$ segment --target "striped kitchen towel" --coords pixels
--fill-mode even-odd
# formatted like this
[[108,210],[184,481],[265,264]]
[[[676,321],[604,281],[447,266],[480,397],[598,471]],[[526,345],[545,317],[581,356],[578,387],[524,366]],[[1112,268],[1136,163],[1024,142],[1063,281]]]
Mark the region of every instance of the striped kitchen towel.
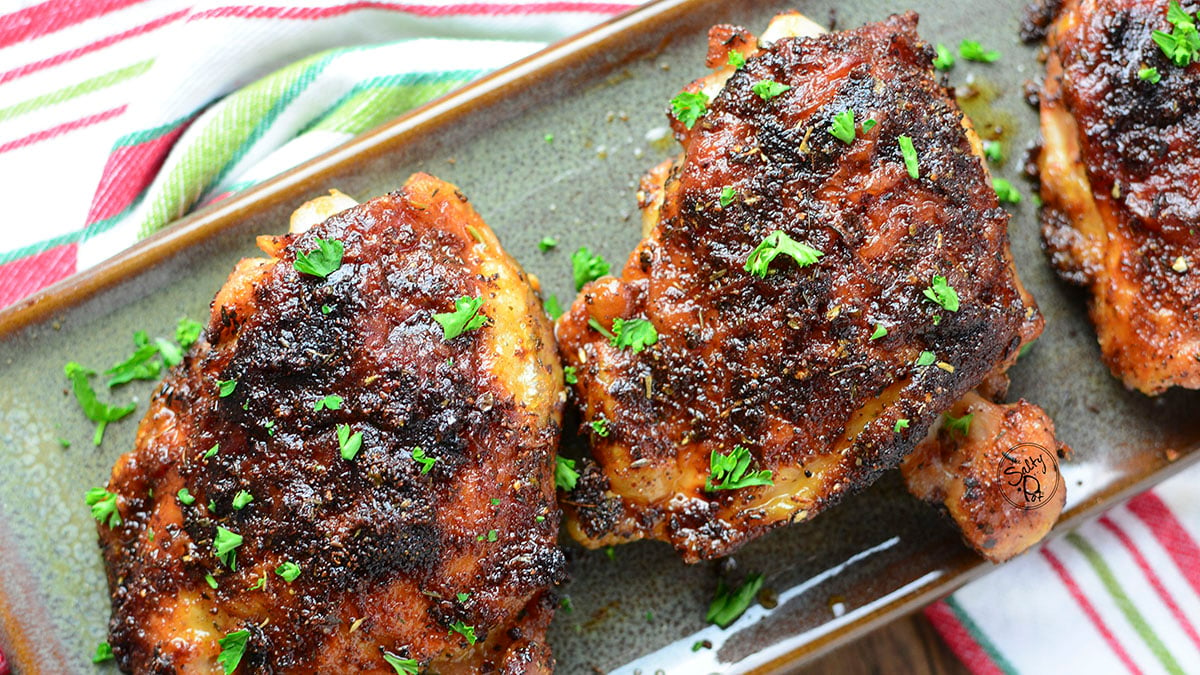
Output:
[[[0,307],[122,250],[201,204],[242,190],[483,74],[630,7],[633,2],[537,1],[533,0],[280,2],[268,0],[247,5],[171,0],[52,0],[8,3],[0,16],[0,176],[9,215],[0,225]],[[1005,566],[927,610],[927,615],[963,661],[976,673],[1200,673],[1200,500],[1194,489],[1200,469],[1193,469],[1077,531]]]

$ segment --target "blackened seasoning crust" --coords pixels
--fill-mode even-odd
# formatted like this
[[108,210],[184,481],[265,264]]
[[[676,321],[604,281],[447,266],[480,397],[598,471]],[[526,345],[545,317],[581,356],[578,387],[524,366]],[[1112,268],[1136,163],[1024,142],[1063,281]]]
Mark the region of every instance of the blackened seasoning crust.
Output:
[[[1023,298],[1008,255],[1007,215],[1000,207],[959,109],[931,71],[932,49],[916,35],[917,17],[912,13],[846,32],[778,40],[761,50],[745,40],[746,66],[732,74],[691,131],[674,121],[685,154],[672,166],[657,167],[643,183],[648,235],[631,256],[620,279],[604,278],[589,285],[556,327],[564,361],[579,372],[573,394],[588,421],[607,418],[608,436],[591,435],[593,460],[565,504],[572,534],[589,547],[648,537],[669,541],[690,561],[723,556],[775,526],[808,518],[895,467],[942,411],[1014,355],[1024,336],[1041,328],[1035,305]],[[753,470],[772,470],[774,485],[706,493],[711,452],[730,453],[738,444],[750,450]],[[776,257],[764,279],[743,270],[751,250],[776,229],[825,253],[816,264],[802,268],[787,256]],[[642,352],[615,348],[588,323],[591,318],[608,328],[615,318],[652,320],[660,339]],[[959,311],[947,311],[924,296],[935,275],[945,277],[961,299]],[[858,137],[849,145],[829,133],[836,114],[853,109]],[[911,137],[919,158],[919,179],[909,177],[899,142],[901,135]],[[752,89],[766,79],[792,88],[766,101]],[[742,29],[717,27],[712,38],[723,45]],[[718,201],[725,186],[737,192],[725,208]],[[932,365],[916,365],[926,350],[935,357]],[[878,325],[887,329],[886,337],[870,340]],[[708,77],[687,90],[713,84]]]
[[[118,461],[109,489],[118,494],[123,525],[100,529],[113,600],[110,640],[121,668],[138,672],[217,671],[218,639],[235,630],[251,631],[240,672],[394,672],[382,657],[385,650],[443,672],[550,672],[553,661],[543,637],[551,616],[547,589],[564,577],[564,559],[557,547],[553,471],[562,404],[561,373],[548,322],[524,273],[454,186],[418,173],[401,190],[352,208],[303,233],[259,240],[271,258],[243,261],[217,296],[205,338],[163,382],[139,431],[136,448]],[[459,296],[482,297],[489,324],[447,341],[433,315],[451,311]],[[313,251],[318,237],[344,243],[343,264],[325,280],[293,269],[296,251]],[[218,525],[243,537],[234,569],[218,560],[212,548]],[[363,437],[353,461],[341,457],[337,429],[342,424]],[[302,574],[290,584],[274,572],[286,560],[299,565]],[[480,643],[472,647],[451,625],[472,626]],[[427,474],[412,456],[417,447],[436,460]],[[342,397],[341,409],[314,409],[328,394]],[[242,510],[232,509],[233,497],[243,489],[254,497]],[[221,398],[217,381],[237,381],[232,394]],[[186,486],[196,503],[184,506],[175,495]]]

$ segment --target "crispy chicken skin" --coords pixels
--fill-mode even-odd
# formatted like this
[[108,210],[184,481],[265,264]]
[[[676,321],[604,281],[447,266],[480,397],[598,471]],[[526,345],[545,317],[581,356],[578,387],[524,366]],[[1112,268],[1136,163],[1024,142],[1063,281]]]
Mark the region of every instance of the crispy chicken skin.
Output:
[[1024,456],[1012,450],[1023,444],[1033,444],[1059,456],[1067,454],[1067,448],[1056,441],[1053,422],[1040,408],[1023,400],[1010,404],[997,404],[972,391],[946,411],[952,418],[969,420],[966,433],[945,423],[934,426],[927,438],[902,462],[901,469],[907,488],[915,497],[940,505],[959,527],[966,543],[991,562],[1003,562],[1026,550],[1041,540],[1057,521],[1065,504],[1066,492],[1056,465],[1046,461],[1041,478],[1046,498],[1029,504],[1013,498],[1015,469]]
[[[564,500],[570,534],[590,548],[648,537],[668,541],[690,562],[722,556],[778,525],[805,520],[897,466],[945,410],[995,370],[1015,360],[1019,346],[1039,332],[1042,318],[1018,285],[1008,250],[1007,223],[959,109],[931,71],[932,50],[916,34],[917,17],[911,13],[851,31],[808,37],[788,37],[813,25],[795,14],[781,16],[763,36],[775,41],[761,49],[746,30],[722,25],[712,30],[709,65],[720,69],[686,88],[709,92],[708,112],[690,130],[672,120],[685,153],[674,164],[655,168],[643,183],[645,238],[632,253],[620,277],[593,281],[555,326],[564,361],[578,372],[572,395],[580,406],[594,461],[585,461],[577,486]],[[711,452],[729,453],[737,444],[750,450],[752,471],[772,470],[773,485],[708,492]],[[744,270],[748,255],[774,229],[825,253],[806,268],[781,255],[763,279]],[[614,347],[588,320],[610,327],[616,318],[651,320],[659,341],[639,352]],[[961,299],[959,311],[946,311],[923,295],[935,275],[945,277]],[[854,110],[859,136],[849,145],[828,133],[834,116],[848,108]],[[911,136],[919,157],[920,178],[908,176],[897,139]],[[766,78],[792,88],[765,101],[751,87]],[[747,56],[743,70],[724,66],[729,48]],[[721,208],[718,196],[727,185],[737,191],[733,203]],[[934,365],[916,365],[923,350],[935,354]],[[585,423],[606,419],[606,436]],[[877,325],[888,333],[872,341]]]
[[[1200,155],[1195,146],[1200,133],[1200,63],[1183,68],[1171,64],[1151,38],[1152,30],[1170,31],[1165,0],[1066,0],[1047,34],[1047,72],[1040,100],[1043,147],[1038,164],[1041,182],[1043,232],[1046,246],[1062,278],[1091,289],[1089,307],[1105,362],[1124,385],[1154,396],[1172,386],[1200,389]],[[1138,77],[1143,67],[1155,67],[1162,79],[1155,84]],[[1184,1],[1184,9],[1194,13],[1200,5]]]
[[[442,673],[544,673],[554,666],[544,635],[552,614],[549,587],[564,577],[564,557],[555,544],[559,521],[552,473],[563,405],[562,374],[550,327],[526,275],[453,185],[418,173],[400,190],[344,211],[304,232],[259,239],[269,258],[243,260],[217,295],[204,337],[161,385],[139,430],[135,448],[117,462],[108,488],[117,494],[122,524],[99,527],[113,604],[109,638],[121,668],[140,673],[218,673],[219,639],[234,631],[250,631],[239,673],[395,672],[382,658],[386,651]],[[459,296],[482,297],[489,324],[446,341],[433,314],[450,312]],[[293,267],[297,252],[314,250],[317,237],[344,242],[343,264],[326,279],[300,274]],[[234,569],[213,554],[218,525],[243,537]],[[341,457],[336,428],[343,424],[362,434],[361,448],[351,461]],[[300,566],[300,576],[289,584],[274,571],[287,560]],[[343,398],[341,408],[316,410],[316,402],[333,393]],[[413,455],[417,447],[436,460],[426,474]],[[472,646],[451,624],[473,627],[479,642]],[[238,511],[231,501],[243,489],[254,499]],[[218,381],[237,381],[232,394],[220,397]],[[176,493],[186,487],[195,503],[185,504]]]

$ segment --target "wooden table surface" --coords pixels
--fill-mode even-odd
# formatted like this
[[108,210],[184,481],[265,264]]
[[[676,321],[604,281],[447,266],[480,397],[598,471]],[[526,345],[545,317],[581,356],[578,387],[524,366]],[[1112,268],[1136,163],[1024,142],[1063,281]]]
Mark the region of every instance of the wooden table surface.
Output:
[[922,614],[918,613],[889,624],[820,658],[811,664],[796,671],[797,675],[870,675],[896,673],[911,675],[971,675],[944,644],[931,625]]

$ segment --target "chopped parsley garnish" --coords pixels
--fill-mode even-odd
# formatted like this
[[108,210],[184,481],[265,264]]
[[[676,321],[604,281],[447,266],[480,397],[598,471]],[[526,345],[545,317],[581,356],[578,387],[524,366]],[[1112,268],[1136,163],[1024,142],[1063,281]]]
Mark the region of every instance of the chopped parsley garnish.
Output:
[[337,425],[336,433],[339,446],[339,451],[342,458],[348,461],[353,460],[360,450],[362,442],[362,432],[351,432],[350,426],[346,424]]
[[1176,0],[1171,0],[1168,7],[1167,18],[1173,27],[1172,33],[1156,30],[1152,33],[1152,38],[1162,51],[1176,66],[1186,67],[1196,60],[1200,60],[1200,34],[1197,30],[1193,16],[1183,11]]
[[225,675],[231,675],[236,669],[243,657],[250,634],[248,630],[238,630],[230,633],[217,641],[222,650],[217,658],[217,663],[223,667]]
[[982,142],[984,155],[990,162],[998,164],[1003,161],[1003,149],[1000,141],[992,140],[985,140]]
[[888,333],[887,329],[881,324],[876,324],[875,330],[871,335],[869,339],[872,340],[876,340],[881,338],[887,335]]
[[553,320],[556,320],[564,313],[555,294],[550,294],[543,303],[543,308],[547,315]]
[[192,505],[195,501],[195,497],[191,495],[187,488],[181,488],[177,493],[177,498],[180,503],[184,505]]
[[708,96],[702,92],[680,92],[670,101],[673,116],[683,124],[686,129],[692,129],[698,119],[707,113]]
[[560,605],[565,611],[569,612],[573,612],[573,602],[569,596],[564,595],[560,600]]
[[904,135],[898,136],[898,143],[901,150],[904,163],[909,176],[914,179],[918,179],[920,175],[919,168],[918,156],[910,136]]
[[747,449],[740,445],[735,445],[732,451],[727,455],[714,450],[710,454],[710,474],[706,481],[705,490],[709,492],[720,490],[730,490],[762,485],[773,485],[771,470],[763,470],[755,472],[746,472],[753,458]]
[[791,89],[791,86],[782,84],[771,80],[763,80],[756,83],[751,87],[753,92],[763,100],[768,101]]
[[909,420],[905,418],[900,418],[896,420],[894,427],[894,432],[899,433],[901,430],[909,428]]
[[556,247],[558,243],[554,237],[546,236],[539,241],[537,245],[542,252],[546,252]]
[[763,277],[767,275],[771,262],[780,254],[788,255],[801,267],[815,264],[824,253],[804,243],[796,241],[780,230],[776,230],[771,233],[749,254],[744,270],[755,276]]
[[955,58],[951,51],[943,44],[939,43],[935,46],[936,55],[932,63],[935,68],[940,71],[947,71],[953,67],[955,63]]
[[419,662],[411,658],[403,658],[394,654],[385,651],[382,658],[392,667],[397,675],[417,675],[419,671]]
[[276,432],[275,425],[276,427],[276,420],[269,420],[264,423],[264,428],[267,432],[269,436],[273,437]]
[[460,620],[451,623],[450,627],[451,631],[459,634],[467,640],[468,644],[473,645],[475,644],[477,640],[474,627],[467,625]]
[[71,381],[74,394],[85,415],[92,421],[98,424],[92,440],[96,446],[100,445],[103,439],[104,432],[109,422],[118,420],[132,413],[136,407],[136,402],[123,406],[113,406],[101,402],[90,385],[89,378],[94,373],[75,362],[68,362],[64,368],[64,373]]
[[436,462],[438,458],[428,456],[421,446],[417,446],[412,449],[411,455],[413,460],[422,466],[420,474],[428,474]]
[[608,421],[606,418],[601,417],[588,423],[591,428],[596,435],[601,437],[605,437],[609,436]]
[[315,241],[317,248],[310,252],[297,252],[293,266],[299,273],[325,278],[341,267],[344,250],[342,242],[337,240],[329,240],[317,238]]
[[863,133],[867,133],[879,123],[874,119],[868,119],[861,124]]
[[947,413],[943,413],[943,425],[946,430],[952,432],[957,432],[965,437],[969,432],[971,423],[973,419],[973,413],[969,413],[961,417],[956,418]]
[[1156,84],[1161,81],[1161,76],[1156,67],[1140,68],[1138,74],[1139,79],[1150,82],[1152,84]]
[[853,143],[856,135],[855,118],[853,110],[847,109],[835,115],[831,126],[828,133],[847,144]]
[[737,71],[745,66],[745,56],[736,50],[729,50],[727,58],[727,64],[734,67]]
[[958,311],[960,304],[960,300],[958,295],[954,288],[948,284],[946,277],[938,275],[934,275],[930,286],[923,291],[923,295],[930,301],[940,306],[945,310],[954,312]]
[[985,50],[978,41],[970,40],[963,40],[959,46],[959,52],[965,60],[986,63],[992,63],[999,59],[1002,54],[996,50]]
[[110,645],[107,641],[97,643],[95,653],[92,658],[92,663],[101,663],[115,658],[113,651]]
[[733,202],[736,196],[736,191],[731,186],[725,186],[722,190],[719,196],[719,203],[722,208],[727,207]]
[[922,351],[919,355],[917,361],[914,363],[918,366],[928,366],[932,365],[936,362],[936,358],[935,354],[929,351]]
[[496,542],[498,538],[498,532],[495,528],[488,531],[486,538],[486,541],[491,542]]
[[107,383],[110,388],[136,379],[141,380],[152,380],[157,378],[161,371],[161,362],[155,359],[158,353],[158,349],[156,345],[150,343],[148,336],[145,331],[138,331],[134,335],[135,352],[124,361],[114,365],[104,373],[111,376]]
[[216,533],[214,540],[214,548],[217,558],[224,564],[231,569],[236,569],[236,549],[242,545],[244,540],[242,536],[227,529],[222,526],[217,526]]
[[553,133],[546,133],[543,138],[545,143],[553,143],[554,139],[555,138]]
[[1021,200],[1021,195],[1017,189],[1008,181],[1002,178],[993,178],[993,186],[998,198],[1001,203],[1019,203]]
[[203,454],[203,459],[209,459],[214,456],[219,452],[220,446],[219,442],[212,447]]
[[178,322],[176,327],[175,338],[182,348],[187,349],[197,342],[203,329],[203,324],[199,322],[183,316]]
[[490,498],[490,503],[495,506],[495,505],[499,505],[502,501],[498,498]]
[[734,589],[728,588],[722,579],[718,583],[718,589],[706,615],[707,622],[726,628],[745,612],[764,583],[763,574],[750,574],[739,588]]
[[331,306],[327,304],[323,304],[321,308],[322,315],[323,314],[328,315],[332,310]]
[[301,573],[301,568],[295,563],[291,561],[285,561],[275,569],[275,573],[289,583],[293,582]]
[[612,336],[609,342],[616,348],[631,348],[636,353],[641,351],[647,346],[656,344],[658,340],[658,334],[652,323],[648,320],[642,319],[627,319],[617,318],[613,320]]
[[118,509],[117,495],[102,488],[92,488],[85,494],[85,501],[91,508],[92,517],[98,522],[103,523],[107,522],[108,527],[113,528],[122,522]]
[[572,256],[572,271],[576,290],[579,291],[588,282],[599,278],[609,272],[611,265],[599,254],[593,255],[587,247],[581,247]]
[[340,410],[344,401],[339,395],[333,394],[319,399],[314,405],[314,411],[318,412],[324,409],[335,410]]
[[265,573],[261,576],[256,579],[255,583],[248,587],[247,590],[260,590],[266,587],[267,580],[267,576]]
[[457,600],[461,603],[466,603],[470,597],[470,593],[464,592],[460,592],[456,594]]
[[578,380],[575,367],[571,366],[563,366],[564,381],[568,384],[577,384]]
[[178,346],[171,342],[162,338],[156,338],[155,345],[163,361],[168,367],[172,367],[182,362],[183,356],[182,350]]
[[224,398],[230,396],[235,390],[238,384],[236,380],[217,380],[217,384],[219,389],[219,397]]
[[207,573],[205,576],[205,580],[208,585],[213,589],[217,589],[219,585],[211,573]]
[[436,313],[433,319],[443,327],[443,341],[449,341],[469,331],[475,330],[486,324],[489,318],[485,315],[479,313],[484,301],[481,297],[474,298],[466,296],[462,296],[455,301],[455,310],[447,313]]
[[252,494],[245,490],[240,490],[235,496],[232,501],[232,508],[235,510],[241,510],[255,499]]
[[569,492],[575,488],[580,474],[575,468],[576,464],[575,460],[557,456],[555,470],[555,481],[556,487],[565,491]]
[[711,643],[706,640],[699,640],[694,642],[691,648],[691,652],[697,652],[702,649],[711,648]]

